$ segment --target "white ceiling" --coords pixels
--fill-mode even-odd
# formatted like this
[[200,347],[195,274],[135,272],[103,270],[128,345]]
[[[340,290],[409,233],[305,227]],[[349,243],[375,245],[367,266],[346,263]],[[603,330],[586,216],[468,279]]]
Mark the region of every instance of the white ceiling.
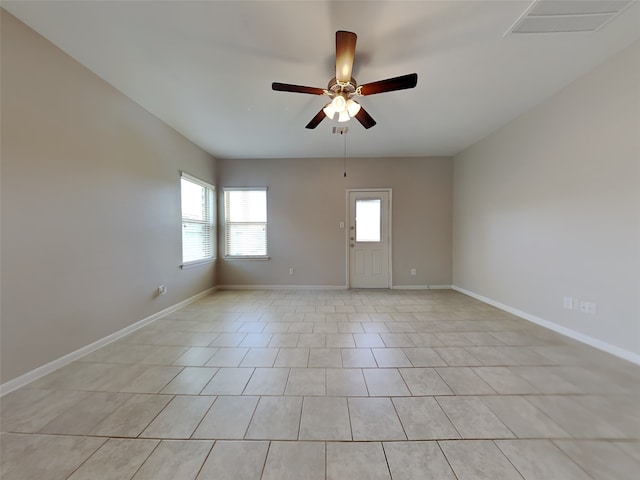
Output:
[[344,138],[330,132],[338,122],[326,119],[313,131],[303,128],[327,101],[325,97],[271,91],[271,81],[325,88],[335,73],[335,30],[350,30],[358,35],[353,77],[361,84],[414,72],[418,73],[417,88],[363,97],[360,102],[378,123],[367,131],[355,119],[348,123],[347,155],[360,157],[453,155],[475,143],[640,38],[640,6],[639,1],[594,33],[503,35],[530,6],[531,0],[489,1],[246,1],[227,1],[2,1],[3,7],[149,111],[217,158],[343,157]]

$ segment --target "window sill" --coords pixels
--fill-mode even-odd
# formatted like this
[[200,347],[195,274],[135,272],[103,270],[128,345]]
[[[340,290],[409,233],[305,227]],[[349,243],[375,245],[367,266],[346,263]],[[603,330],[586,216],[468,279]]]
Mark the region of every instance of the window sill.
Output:
[[225,261],[230,260],[230,261],[243,260],[256,260],[267,261],[271,259],[271,257],[269,256],[225,256],[224,259]]
[[197,267],[213,263],[216,261],[216,258],[210,258],[208,259],[198,260],[184,263],[179,266],[182,269],[188,269]]

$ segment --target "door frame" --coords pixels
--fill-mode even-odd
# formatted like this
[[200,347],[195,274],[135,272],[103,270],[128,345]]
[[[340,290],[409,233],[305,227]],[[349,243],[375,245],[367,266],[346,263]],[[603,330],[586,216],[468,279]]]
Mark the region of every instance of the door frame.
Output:
[[346,217],[347,219],[345,231],[346,268],[346,285],[347,289],[351,289],[350,276],[350,236],[352,221],[351,216],[350,193],[355,192],[363,193],[364,192],[384,192],[388,193],[389,202],[388,209],[388,284],[387,289],[392,289],[393,282],[392,257],[392,236],[392,188],[356,188],[346,189]]

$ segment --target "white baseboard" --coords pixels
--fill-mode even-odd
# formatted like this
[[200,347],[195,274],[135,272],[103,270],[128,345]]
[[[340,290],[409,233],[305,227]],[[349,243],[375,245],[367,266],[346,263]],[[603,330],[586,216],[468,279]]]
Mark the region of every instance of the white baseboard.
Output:
[[185,306],[202,298],[217,290],[217,287],[213,287],[158,312],[152,315],[118,331],[55,360],[39,367],[0,385],[0,397],[40,378],[86,355],[133,332],[149,324],[174,312]]
[[415,290],[433,290],[452,289],[452,285],[393,285],[390,289]]
[[527,313],[457,286],[453,285],[452,289],[519,317],[549,329],[593,347],[633,363],[640,365],[640,355],[637,354],[579,332]]
[[345,290],[349,287],[345,285],[217,285],[218,290]]

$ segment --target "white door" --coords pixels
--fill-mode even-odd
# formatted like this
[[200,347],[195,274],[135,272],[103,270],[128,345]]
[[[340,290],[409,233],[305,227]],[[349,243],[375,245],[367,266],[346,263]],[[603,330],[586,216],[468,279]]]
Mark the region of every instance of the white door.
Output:
[[390,190],[373,190],[371,191],[349,191],[349,283],[351,288],[390,288],[390,215]]

